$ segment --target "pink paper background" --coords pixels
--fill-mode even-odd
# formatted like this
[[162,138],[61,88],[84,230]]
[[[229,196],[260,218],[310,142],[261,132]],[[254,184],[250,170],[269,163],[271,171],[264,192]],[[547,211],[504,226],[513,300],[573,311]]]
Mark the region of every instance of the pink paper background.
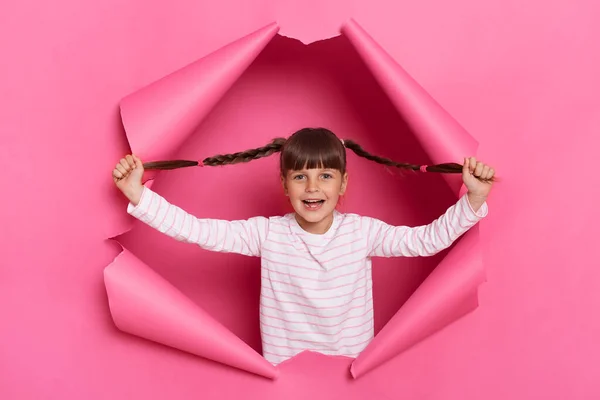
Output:
[[[103,239],[117,227],[129,225],[123,198],[113,191],[110,170],[127,148],[117,109],[117,99],[276,19],[283,33],[307,41],[332,36],[349,12],[346,4],[294,2],[220,2],[218,6],[191,2],[107,2],[91,5],[62,1],[49,5],[25,2],[4,7],[0,28],[4,62],[1,66],[0,163],[4,171],[0,276],[0,307],[3,326],[0,343],[0,398],[228,398],[240,393],[250,398],[346,398],[372,392],[375,398],[524,398],[598,398],[597,370],[600,296],[597,291],[598,265],[591,242],[597,235],[599,183],[594,168],[595,134],[600,123],[596,96],[600,58],[592,51],[600,30],[592,25],[600,10],[591,3],[529,2],[527,8],[504,2],[427,2],[399,5],[354,1],[351,12],[385,49],[481,142],[477,155],[497,166],[504,179],[490,200],[491,216],[479,227],[489,282],[481,288],[479,310],[354,383],[340,371],[347,371],[346,360],[307,355],[288,364],[276,384],[116,331],[108,312],[101,272],[121,249]],[[323,69],[305,71],[309,60],[296,57],[292,47],[268,54],[233,89],[182,151],[187,157],[241,149],[271,138],[268,129],[290,129],[310,117],[337,130],[353,131],[364,145],[397,158],[422,157],[418,146],[405,134],[386,102],[366,103],[351,87],[374,91],[367,74],[333,71],[345,85],[317,95],[331,81]],[[246,342],[259,347],[258,320],[247,315],[258,304],[242,300],[258,293],[258,277],[251,259],[226,259],[160,240],[158,234],[148,231],[131,238],[131,244],[153,248],[152,265]],[[190,210],[229,217],[286,211],[284,200],[276,195],[275,158],[231,169],[175,171],[153,187]],[[345,207],[359,206],[368,199],[375,214],[393,222],[422,223],[440,213],[439,177],[400,178],[355,158],[354,180]],[[377,262],[376,329],[380,329],[402,303],[403,297],[435,265],[433,259]],[[183,183],[196,190],[219,187],[220,191],[200,204],[176,191]],[[279,118],[258,119],[259,111],[277,104],[282,108]],[[310,29],[319,17],[336,28]],[[297,19],[301,5],[309,22],[302,28]],[[332,366],[331,377],[313,366]],[[230,208],[222,197],[246,204]],[[393,197],[382,196],[382,188],[393,187]],[[166,261],[180,263],[167,269]]]
[[[330,110],[329,119],[351,122],[337,132],[355,140],[366,133],[356,122],[356,112],[344,115],[344,110],[364,108],[365,100],[372,109],[389,110],[390,100],[396,112],[385,114],[374,112],[362,121],[369,134],[387,130],[403,134],[399,147],[409,151],[403,158],[419,157],[420,162],[436,163],[460,159],[462,154],[476,154],[477,141],[394,61],[355,20],[351,19],[340,29],[344,37],[306,46],[289,39],[273,39],[280,26],[272,23],[249,34],[125,97],[120,103],[120,112],[128,142],[133,152],[147,161],[180,157],[181,147],[195,147],[192,138],[209,112],[222,116],[217,129],[205,132],[211,142],[217,142],[229,131],[234,141],[239,132],[227,122],[242,120],[245,111],[255,120],[271,120],[282,111],[281,96],[310,98],[318,81],[327,91],[317,91],[321,97],[329,95],[327,107],[315,112],[312,101],[299,102],[300,107],[286,112],[287,120],[301,126],[323,123],[323,110]],[[231,309],[204,311],[205,301],[192,299],[180,291],[181,283],[189,294],[207,293],[198,282],[207,283],[205,277],[186,284],[179,268],[186,260],[173,241],[161,235],[156,246],[148,247],[147,230],[114,238],[125,244],[123,253],[104,270],[111,314],[116,326],[123,331],[149,340],[270,378],[278,373],[261,355],[217,320],[231,313]],[[422,282],[424,273],[432,268],[418,267],[418,275],[388,276],[393,271],[410,271],[406,260],[388,260],[390,268],[377,273],[374,280],[376,289],[384,282],[404,282],[392,292],[394,299],[406,299],[391,320],[375,321],[386,326],[351,365],[351,375],[357,379],[478,307],[478,287],[486,279],[479,243],[478,227],[474,227],[447,252],[433,259],[416,259],[437,262],[434,271]],[[243,177],[230,184],[240,192],[230,197],[206,196],[207,191],[223,190],[219,181],[209,188],[199,186],[191,188],[175,175],[153,174],[155,180],[168,179],[172,184],[167,194],[193,200],[194,214],[212,217],[216,206],[205,207],[207,197],[217,197],[224,206],[255,216],[254,203],[229,201],[247,197],[254,187]],[[255,285],[243,285],[240,290],[224,296],[235,300],[234,310],[244,304],[252,306],[239,316],[243,328],[254,327],[257,316],[255,308]],[[433,184],[426,189],[441,211],[456,201],[439,195],[449,188],[458,196],[461,182],[460,174],[438,176],[450,185]],[[413,204],[398,209],[398,202],[384,190],[379,197],[389,200],[379,207],[395,214],[401,210],[405,217],[390,216],[400,223],[410,220],[405,215],[417,215],[421,210]],[[372,198],[364,195],[344,199],[345,208],[354,212],[374,214]],[[193,253],[194,263],[184,267],[194,271],[198,265],[208,265],[210,274],[231,276],[227,268],[219,267],[203,253]],[[262,125],[260,130],[276,136],[290,127],[271,123]],[[227,100],[216,106],[226,91],[244,105],[243,110],[228,106]],[[257,95],[240,89],[249,83],[253,87],[262,87],[260,107],[252,107]],[[281,197],[281,189],[274,181],[262,198]],[[406,183],[417,182],[420,177],[413,173],[402,180]],[[299,91],[289,90],[297,81],[310,90]],[[396,302],[381,302],[376,296],[376,311]],[[252,275],[260,274],[257,259],[251,261]],[[152,269],[162,265],[166,270],[166,279]],[[237,267],[229,257],[222,259],[234,272]],[[299,74],[294,59],[305,60]],[[369,187],[373,182],[367,178],[359,187]],[[395,137],[385,132],[383,139],[389,140]],[[164,254],[169,256],[164,262],[157,262]],[[400,120],[406,121],[408,126],[397,126]],[[274,65],[282,74],[272,74]],[[187,246],[184,250],[197,251],[196,247]]]

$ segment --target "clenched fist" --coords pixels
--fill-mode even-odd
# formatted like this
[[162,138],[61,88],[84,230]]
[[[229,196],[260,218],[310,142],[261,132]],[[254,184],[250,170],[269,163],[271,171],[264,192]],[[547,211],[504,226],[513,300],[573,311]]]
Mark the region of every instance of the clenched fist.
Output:
[[132,154],[133,155],[127,155],[117,163],[112,173],[113,179],[118,189],[136,206],[139,202],[143,189],[142,176],[143,178],[144,169],[142,161],[136,156]]
[[489,166],[479,161],[474,157],[468,157],[464,159],[462,176],[463,182],[468,190],[468,198],[474,210],[477,211],[486,200],[492,187],[493,179],[495,175],[495,170]]

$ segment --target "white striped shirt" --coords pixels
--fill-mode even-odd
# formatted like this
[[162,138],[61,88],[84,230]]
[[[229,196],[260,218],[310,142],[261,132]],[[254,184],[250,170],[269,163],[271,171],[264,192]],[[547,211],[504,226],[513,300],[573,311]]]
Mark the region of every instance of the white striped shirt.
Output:
[[488,213],[486,203],[475,214],[465,194],[441,216],[430,224],[414,227],[389,225],[375,218],[335,211],[333,224],[325,234],[312,234],[303,230],[297,222],[293,213],[282,216],[252,218],[232,221],[197,218],[169,202],[148,188],[144,188],[139,205],[128,204],[127,212],[157,230],[177,240],[198,245],[205,250],[261,257],[260,320],[263,354],[274,366],[307,349],[329,355],[357,356],[374,337],[371,257],[431,256],[445,249]]

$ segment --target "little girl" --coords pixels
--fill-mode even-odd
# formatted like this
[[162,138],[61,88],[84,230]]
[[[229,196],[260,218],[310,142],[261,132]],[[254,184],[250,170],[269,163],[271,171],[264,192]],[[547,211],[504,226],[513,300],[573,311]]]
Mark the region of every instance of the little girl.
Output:
[[[494,170],[473,158],[465,158],[464,164],[444,164],[426,167],[399,163],[369,154],[353,141],[342,141],[327,129],[304,128],[287,139],[277,139],[264,147],[243,152],[206,158],[202,162],[172,161],[144,164],[136,155],[128,155],[120,160],[113,172],[115,184],[130,201],[127,212],[157,230],[177,240],[199,245],[202,249],[261,257],[261,271],[260,320],[263,354],[274,366],[306,349],[326,354],[356,357],[374,337],[371,257],[430,256],[444,250],[488,213],[486,201],[494,175]],[[212,166],[245,162],[270,155],[280,151],[280,171],[283,188],[295,212],[283,216],[267,217],[258,216],[244,220],[231,221],[198,218],[175,206],[142,184],[142,176],[145,168],[171,169],[193,165]],[[434,172],[462,173],[463,181],[468,191],[440,217],[428,225],[413,227],[389,225],[375,218],[337,212],[336,206],[347,187],[346,147],[358,155],[379,163],[406,169]]]

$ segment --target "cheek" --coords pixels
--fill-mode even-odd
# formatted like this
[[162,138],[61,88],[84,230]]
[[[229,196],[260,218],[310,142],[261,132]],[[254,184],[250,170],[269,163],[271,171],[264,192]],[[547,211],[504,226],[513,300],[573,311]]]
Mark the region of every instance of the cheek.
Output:
[[332,187],[327,189],[325,193],[326,193],[326,196],[330,199],[334,199],[340,196],[340,188],[336,186],[337,187]]
[[296,198],[300,196],[302,192],[302,189],[298,187],[300,185],[289,185],[288,188],[288,196],[293,199],[294,198]]

